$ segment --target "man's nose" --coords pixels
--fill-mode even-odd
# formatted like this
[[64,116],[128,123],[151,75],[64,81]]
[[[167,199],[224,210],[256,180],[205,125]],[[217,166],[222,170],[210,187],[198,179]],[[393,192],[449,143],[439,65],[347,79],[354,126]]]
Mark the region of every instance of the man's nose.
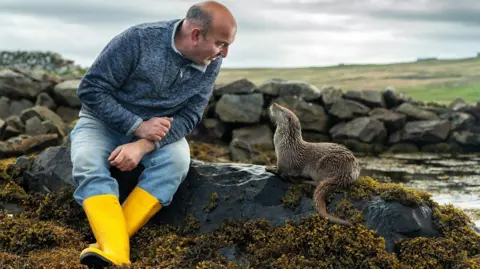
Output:
[[226,58],[228,54],[228,47],[224,47],[224,49],[223,47],[220,53],[224,59],[225,58]]

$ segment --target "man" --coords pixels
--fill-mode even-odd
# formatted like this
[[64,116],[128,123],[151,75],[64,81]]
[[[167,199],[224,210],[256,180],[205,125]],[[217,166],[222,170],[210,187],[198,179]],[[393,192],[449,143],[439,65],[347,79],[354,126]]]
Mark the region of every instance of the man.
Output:
[[[82,79],[77,92],[82,104],[80,118],[71,134],[71,158],[73,166],[72,177],[76,187],[74,198],[83,207],[97,242],[82,251],[80,255],[80,262],[90,267],[131,264],[129,239],[155,214],[162,208],[170,204],[174,194],[188,172],[190,161],[189,147],[185,138],[202,119],[203,112],[210,98],[223,58],[227,56],[229,46],[234,40],[236,33],[236,23],[234,17],[226,7],[214,1],[208,1],[191,6],[184,19],[142,24],[131,27],[113,38],[102,51]],[[138,184],[121,206],[119,203],[118,184],[108,171],[112,165],[123,171],[133,170],[141,162],[146,168],[139,178]]]

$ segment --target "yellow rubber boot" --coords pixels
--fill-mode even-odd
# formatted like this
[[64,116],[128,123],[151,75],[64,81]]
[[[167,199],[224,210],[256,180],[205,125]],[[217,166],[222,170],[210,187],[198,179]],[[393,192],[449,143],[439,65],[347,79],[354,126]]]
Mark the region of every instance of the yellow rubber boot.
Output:
[[[125,219],[127,230],[128,236],[131,237],[151,219],[162,207],[156,198],[146,191],[139,187],[135,187],[124,202],[122,206],[123,212]],[[91,248],[100,248],[97,242],[93,244],[89,244]]]
[[80,262],[90,268],[101,268],[112,265],[117,265],[130,264],[130,249],[128,233],[122,208],[117,197],[111,194],[105,194],[87,198],[83,202],[83,207],[89,221],[93,233],[98,243],[99,248],[87,248],[82,251],[80,255]]

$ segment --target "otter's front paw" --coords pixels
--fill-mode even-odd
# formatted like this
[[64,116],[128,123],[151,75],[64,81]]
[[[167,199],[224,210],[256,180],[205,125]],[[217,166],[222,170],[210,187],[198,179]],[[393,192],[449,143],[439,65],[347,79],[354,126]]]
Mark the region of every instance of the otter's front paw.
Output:
[[278,171],[277,166],[270,165],[272,166],[267,166],[266,165],[265,170],[268,172],[272,173],[276,175],[278,175]]

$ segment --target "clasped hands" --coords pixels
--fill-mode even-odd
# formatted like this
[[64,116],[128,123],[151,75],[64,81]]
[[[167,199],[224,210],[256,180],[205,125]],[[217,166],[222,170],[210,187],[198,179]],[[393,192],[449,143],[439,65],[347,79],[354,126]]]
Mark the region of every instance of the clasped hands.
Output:
[[111,165],[116,167],[122,171],[131,171],[136,167],[144,155],[154,150],[155,146],[154,142],[164,138],[170,128],[173,119],[169,117],[155,117],[145,121],[143,121],[135,131],[134,134],[142,139],[136,141],[118,146],[111,154],[108,159]]

